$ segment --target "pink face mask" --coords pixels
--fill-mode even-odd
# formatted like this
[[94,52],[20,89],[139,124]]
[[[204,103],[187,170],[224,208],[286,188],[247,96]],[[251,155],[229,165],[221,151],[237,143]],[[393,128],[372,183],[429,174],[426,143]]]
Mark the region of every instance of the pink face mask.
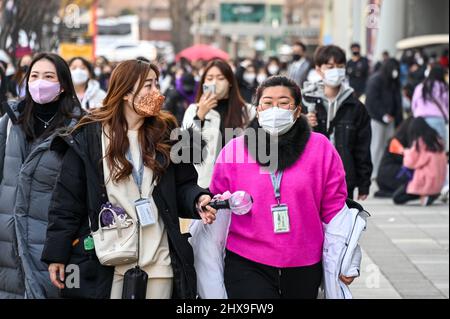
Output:
[[60,93],[60,82],[52,82],[45,80],[39,79],[32,82],[28,82],[29,91],[34,102],[41,104],[45,104],[51,102],[56,99],[56,98]]

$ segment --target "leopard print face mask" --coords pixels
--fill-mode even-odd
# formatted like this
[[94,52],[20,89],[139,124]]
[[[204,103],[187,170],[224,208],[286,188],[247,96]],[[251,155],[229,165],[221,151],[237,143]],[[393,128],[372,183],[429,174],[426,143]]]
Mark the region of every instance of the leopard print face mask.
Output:
[[138,103],[136,103],[134,108],[137,114],[144,117],[150,117],[158,115],[165,101],[165,97],[157,91],[152,91],[147,94],[140,99]]

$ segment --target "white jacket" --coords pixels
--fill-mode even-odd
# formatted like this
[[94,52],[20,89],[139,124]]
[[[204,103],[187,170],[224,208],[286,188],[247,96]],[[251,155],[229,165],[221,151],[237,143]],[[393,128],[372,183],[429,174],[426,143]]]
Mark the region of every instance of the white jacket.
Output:
[[[191,104],[186,110],[183,120],[182,127],[187,128],[194,127],[202,131],[202,137],[205,141],[207,145],[207,155],[202,164],[194,165],[198,174],[198,185],[203,188],[208,188],[212,177],[214,165],[218,155],[224,145],[221,145],[222,141],[221,137],[220,128],[221,120],[220,115],[216,110],[212,109],[206,114],[203,129],[199,127],[197,121],[193,121],[197,113],[197,104]],[[256,115],[256,109],[247,104],[247,110],[249,117],[249,123],[253,120]]]
[[357,277],[360,273],[360,267],[362,256],[360,247],[358,242],[362,233],[366,228],[367,223],[366,219],[370,216],[359,204],[355,203],[355,208],[350,208],[346,205],[328,224],[323,224],[324,229],[323,264],[324,275],[323,280],[323,286],[326,299],[351,299],[352,296],[348,286],[342,282],[339,278],[341,274],[347,277]]
[[[350,208],[346,205],[327,225],[324,224],[325,237],[323,253],[323,260],[324,276],[323,283],[326,299],[348,299],[352,298],[349,288],[339,279],[339,275],[350,276],[359,276],[359,272],[361,260],[361,252],[358,242],[362,232],[366,226],[366,218],[370,215],[356,202],[353,206],[358,208]],[[232,213],[228,210],[221,209],[217,213],[215,222],[211,225],[205,224],[200,220],[196,220],[191,224],[190,231],[192,236],[189,241],[193,248],[194,256],[194,264],[197,274],[197,285],[199,296],[203,299],[227,299],[227,294],[224,283],[224,263],[226,242]]]
[[88,81],[88,83],[87,88],[83,98],[80,102],[83,109],[91,109],[99,107],[103,106],[102,105],[103,100],[106,96],[106,93],[100,87],[100,85],[98,81],[92,79]]

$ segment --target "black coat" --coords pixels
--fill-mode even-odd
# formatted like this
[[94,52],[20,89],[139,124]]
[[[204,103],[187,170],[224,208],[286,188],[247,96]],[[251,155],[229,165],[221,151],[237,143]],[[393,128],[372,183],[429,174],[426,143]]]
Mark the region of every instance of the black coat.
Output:
[[406,175],[399,174],[403,166],[403,155],[393,153],[389,152],[390,142],[391,144],[392,138],[388,144],[381,160],[378,175],[376,181],[379,187],[379,190],[388,193],[394,193],[399,187],[403,185],[409,181]]
[[[369,194],[369,190],[371,183],[372,166],[370,150],[371,134],[370,118],[365,107],[355,96],[350,95],[342,104],[338,110],[335,117],[331,122],[328,132],[326,127],[327,117],[327,112],[321,98],[316,98],[316,108],[318,125],[312,129],[316,132],[320,133],[328,137],[334,132],[334,140],[335,146],[343,162],[346,174],[346,181],[348,188],[353,189],[357,187],[360,195]],[[305,107],[304,112],[308,111]]]
[[349,82],[350,86],[354,89],[357,96],[358,97],[364,93],[366,88],[366,83],[368,78],[370,66],[369,67],[369,62],[366,57],[362,57],[357,61],[349,60],[347,63],[346,71],[349,78]]
[[242,97],[246,103],[252,103],[253,96],[255,93],[258,85],[255,78],[252,84],[245,81],[243,76],[245,72],[245,68],[241,66],[239,66],[236,70],[235,76],[237,80],[239,88],[239,91]]
[[388,114],[395,118],[395,124],[396,128],[402,121],[403,117],[402,101],[400,88],[395,86],[388,87],[383,81],[380,71],[371,76],[368,81],[366,89],[366,100],[365,102],[367,110],[371,118],[372,119],[384,124],[383,120],[383,116]]
[[[46,241],[42,256],[42,260],[47,263],[77,264],[80,269],[81,284],[79,289],[63,289],[62,297],[101,298],[110,298],[114,268],[100,265],[94,251],[86,252],[83,248],[83,240],[91,232],[88,223],[88,217],[92,224],[91,229],[95,232],[98,228],[98,215],[101,205],[108,201],[104,180],[102,164],[101,131],[101,124],[93,123],[82,128],[72,136],[65,137],[54,143],[53,147],[65,153],[61,171],[54,192],[49,212],[49,222]],[[167,230],[169,240],[170,254],[174,276],[173,298],[196,298],[196,275],[193,265],[193,252],[186,235],[180,233],[178,217],[191,218],[199,218],[195,208],[195,203],[200,195],[210,193],[197,186],[197,174],[192,164],[181,163],[177,164],[171,163],[153,191],[153,197]],[[161,157],[158,152],[156,159],[161,161]],[[79,244],[71,245],[79,238]]]
[[175,87],[171,86],[167,91],[165,95],[166,99],[164,104],[163,109],[168,111],[173,114],[176,118],[178,122],[179,125],[181,125],[183,120],[184,114],[189,105],[188,101],[177,91]]

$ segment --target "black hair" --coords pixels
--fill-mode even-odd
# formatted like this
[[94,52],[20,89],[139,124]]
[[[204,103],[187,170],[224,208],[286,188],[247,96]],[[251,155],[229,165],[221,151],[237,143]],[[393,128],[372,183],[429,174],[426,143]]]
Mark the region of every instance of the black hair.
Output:
[[301,90],[299,86],[292,80],[285,76],[271,76],[261,83],[257,89],[255,94],[253,98],[253,105],[258,105],[260,99],[261,99],[263,92],[266,88],[272,87],[281,86],[288,88],[291,94],[295,101],[295,106],[301,105]]
[[414,119],[415,118],[411,116],[409,117],[403,121],[401,123],[396,130],[394,137],[405,147],[409,146],[411,143],[410,144],[409,133],[409,128],[411,124]]
[[196,83],[194,75],[193,75],[190,73],[185,72],[182,76],[181,79],[181,81],[185,91],[188,92],[192,92],[194,91],[196,87]]
[[103,60],[103,64],[106,65],[110,64],[110,61],[104,56],[99,56],[98,55],[97,60],[99,59]]
[[340,47],[333,45],[329,45],[327,46],[323,46],[318,48],[315,53],[314,57],[314,61],[315,65],[319,67],[325,64],[326,64],[333,58],[336,64],[345,64],[346,62],[346,57],[345,53]]
[[[412,146],[413,142],[418,141],[420,137],[425,144],[428,151],[433,152],[444,152],[444,147],[443,142],[438,132],[428,125],[424,118],[418,117],[412,120],[408,128],[408,147]],[[418,144],[416,144],[416,148],[418,151]]]
[[70,59],[68,63],[69,67],[75,60],[80,60],[82,63],[87,69],[89,73],[89,78],[91,79],[95,78],[95,74],[93,66],[87,59],[77,56],[79,57],[74,57]]
[[448,85],[445,80],[445,70],[438,64],[432,65],[429,75],[423,82],[422,95],[424,100],[432,101],[432,96],[434,87],[436,83],[440,84],[439,87],[441,97],[448,89]]
[[268,60],[267,64],[270,64],[272,62],[277,62],[275,63],[280,64],[280,59],[276,56],[272,56],[268,58]]
[[74,114],[75,107],[81,109],[80,104],[76,95],[69,67],[65,60],[58,55],[51,53],[39,53],[33,60],[25,76],[26,90],[26,94],[24,99],[25,107],[19,118],[19,122],[28,140],[33,140],[36,138],[34,130],[34,117],[35,103],[32,98],[30,93],[28,84],[32,68],[36,62],[44,59],[50,61],[55,67],[57,75],[62,91],[59,96],[58,100],[59,104],[58,110],[54,119],[51,124],[42,135],[43,138],[50,136],[56,129],[64,127],[67,119],[79,118],[79,115]]
[[295,43],[294,41],[294,46],[300,46],[303,50],[304,51],[306,52],[307,49],[305,44],[304,43],[300,41],[296,41]]
[[352,48],[350,49],[356,48],[360,49],[361,47],[359,43],[352,43],[350,48]]
[[136,60],[145,62],[150,63],[152,62],[148,59],[142,56],[140,56],[136,58]]

